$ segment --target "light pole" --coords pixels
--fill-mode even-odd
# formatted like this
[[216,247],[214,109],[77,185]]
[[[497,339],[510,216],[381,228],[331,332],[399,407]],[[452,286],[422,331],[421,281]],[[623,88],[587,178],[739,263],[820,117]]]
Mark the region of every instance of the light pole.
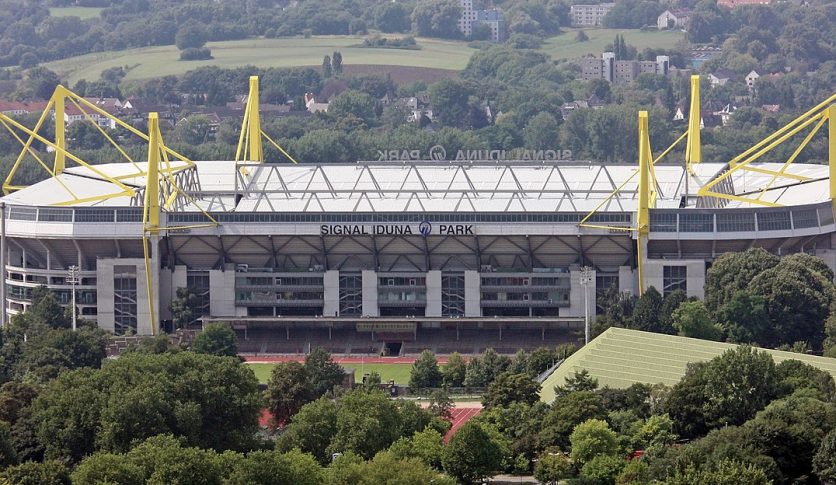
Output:
[[76,284],[78,283],[79,267],[75,265],[73,265],[68,268],[68,275],[66,281],[72,284],[72,290],[72,329],[74,332],[77,328],[77,320],[76,297]]
[[588,299],[588,290],[589,286],[592,282],[594,271],[592,267],[586,266],[580,267],[580,283],[584,290],[584,311],[585,333],[585,345],[589,343],[590,335],[589,308]]

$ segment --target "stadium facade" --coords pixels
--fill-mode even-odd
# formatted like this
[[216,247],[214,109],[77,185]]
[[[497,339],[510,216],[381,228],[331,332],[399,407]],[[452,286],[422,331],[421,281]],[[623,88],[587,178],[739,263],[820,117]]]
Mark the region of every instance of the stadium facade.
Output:
[[[326,339],[372,335],[356,341],[361,348],[370,342],[415,340],[419,332],[443,352],[445,339],[459,339],[461,330],[476,336],[518,332],[516,344],[529,345],[532,334],[564,337],[583,327],[585,315],[595,314],[595,296],[610,288],[638,295],[651,285],[666,294],[679,289],[701,298],[707,268],[720,254],[759,246],[779,255],[802,251],[818,255],[836,270],[834,207],[836,185],[836,94],[727,163],[700,163],[699,78],[693,76],[688,130],[654,160],[651,152],[647,112],[638,113],[638,165],[601,164],[558,160],[465,161],[427,160],[360,162],[352,164],[266,164],[261,141],[264,137],[290,162],[296,161],[259,127],[257,78],[252,78],[235,161],[191,161],[164,145],[156,114],[150,114],[147,134],[115,118],[113,123],[148,142],[148,161],[117,163],[91,166],[67,150],[63,111],[67,102],[102,116],[111,115],[59,85],[34,130],[0,113],[4,125],[30,136],[4,185],[0,223],[0,266],[5,266],[5,301],[0,318],[27,310],[35,287],[47,285],[62,303],[71,304],[73,294],[81,316],[116,334],[152,334],[173,317],[171,307],[182,287],[195,292],[204,321],[228,321],[237,329],[290,333],[328,329]],[[15,173],[36,140],[55,152],[52,168],[37,158],[50,176],[30,186],[13,185]],[[828,164],[796,163],[800,152],[827,123]],[[807,135],[785,163],[767,162],[770,150],[803,130]],[[684,163],[663,164],[659,161],[685,139]],[[51,112],[55,121],[55,141],[36,133]],[[273,347],[274,351],[302,351],[294,347]],[[474,351],[485,347],[474,340]]]
[[[639,195],[636,166],[564,162],[378,162],[325,165],[255,164],[205,161],[177,173],[188,196],[160,215],[160,226],[180,228],[150,235],[149,272],[145,269],[142,197],[146,178],[129,176],[134,167],[125,163],[66,168],[63,173],[6,196],[6,234],[7,310],[12,314],[27,309],[34,286],[47,285],[63,303],[71,302],[68,267],[78,266],[77,305],[83,318],[97,321],[100,327],[119,333],[151,334],[151,310],[163,321],[171,319],[170,307],[178,288],[189,287],[201,295],[205,317],[240,325],[273,325],[283,329],[314,325],[396,333],[452,326],[476,328],[576,328],[582,326],[585,296],[594,315],[594,294],[612,286],[635,294],[638,290],[636,232],[617,230],[635,226]],[[780,255],[804,250],[820,256],[835,267],[833,205],[828,192],[828,166],[793,164],[786,172],[806,182],[774,185],[763,192],[760,200],[783,207],[761,207],[733,201],[711,207],[697,190],[729,169],[725,164],[696,164],[691,176],[679,165],[656,165],[656,203],[651,211],[644,266],[645,284],[666,293],[678,289],[700,298],[707,266],[720,254],[758,246]],[[748,170],[727,178],[722,186],[737,193],[761,192],[773,176]],[[136,191],[135,195],[97,199],[114,190],[106,176],[118,179]],[[580,279],[582,266],[594,268],[594,277],[585,290]],[[762,164],[759,169],[779,170],[780,164]],[[592,210],[591,227],[579,224]],[[151,307],[146,276],[151,277]],[[218,222],[214,225],[198,207]],[[67,204],[68,191],[76,196]]]

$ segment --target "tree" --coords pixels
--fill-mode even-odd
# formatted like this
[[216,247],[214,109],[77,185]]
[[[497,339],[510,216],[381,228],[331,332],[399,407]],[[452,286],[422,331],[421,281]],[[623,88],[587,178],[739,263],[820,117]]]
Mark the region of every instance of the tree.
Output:
[[575,371],[573,375],[565,378],[565,382],[563,386],[555,386],[555,396],[563,396],[578,391],[593,391],[598,388],[598,380],[590,376],[588,370],[584,369],[580,371]]
[[228,479],[224,482],[230,485],[269,485],[280,483],[307,485],[317,485],[324,482],[324,471],[311,455],[305,454],[297,450],[284,454],[274,451],[257,451],[251,452],[243,459],[236,462]]
[[5,481],[10,484],[15,485],[70,485],[69,474],[67,468],[63,463],[53,460],[41,462],[28,462],[13,466],[7,468],[0,473],[0,480]]
[[466,363],[459,352],[455,352],[449,356],[447,363],[441,370],[443,378],[443,383],[445,386],[456,387],[463,387],[467,367]]
[[140,467],[145,478],[142,483],[190,483],[210,485],[220,485],[222,481],[223,470],[218,456],[215,452],[194,447],[184,446],[182,442],[170,434],[162,434],[149,438],[133,447],[125,456],[128,462]]
[[318,398],[342,383],[345,375],[344,369],[333,361],[330,354],[323,348],[317,347],[306,356],[304,365],[313,398]]
[[435,389],[430,395],[430,402],[427,410],[434,416],[444,419],[451,420],[452,416],[451,410],[454,403],[445,389]]
[[660,312],[660,323],[663,328],[673,330],[672,321],[672,314],[682,303],[688,300],[686,293],[681,288],[673,291],[664,297],[662,306]]
[[329,55],[324,55],[322,63],[322,77],[327,79],[333,77],[333,69],[331,59]]
[[192,48],[199,48],[204,46],[208,38],[205,28],[198,22],[194,20],[189,20],[180,26],[177,31],[175,37],[175,43],[178,49],[182,50]]
[[13,439],[11,433],[11,428],[10,423],[4,421],[0,421],[0,467],[7,467],[18,463],[17,453],[14,447]]
[[458,28],[458,22],[461,17],[461,9],[457,0],[420,0],[412,12],[412,19],[413,29],[417,35],[425,37],[437,37],[454,39],[459,38],[461,34]]
[[423,389],[440,387],[442,380],[442,376],[438,366],[437,361],[431,350],[424,350],[419,356],[413,364],[411,369],[410,376],[409,385],[411,389]]
[[644,331],[660,333],[671,333],[661,327],[661,313],[663,301],[662,295],[651,285],[636,302],[632,317],[630,321],[630,328]]
[[337,406],[333,400],[322,397],[305,405],[301,408],[280,438],[276,448],[284,450],[289,450],[297,448],[304,452],[312,454],[320,464],[329,464],[331,456],[326,451],[337,432]]
[[824,401],[831,401],[836,393],[836,386],[832,377],[828,372],[797,360],[793,359],[783,361],[776,366],[776,373],[780,383],[780,387],[779,391],[781,395],[789,395],[794,393],[800,389],[809,389],[819,393],[818,398]]
[[813,466],[813,470],[818,478],[824,483],[831,483],[836,482],[836,430],[831,430],[825,437],[818,448],[812,462]]
[[539,394],[540,384],[534,380],[531,376],[525,373],[516,373],[506,372],[499,375],[488,387],[485,393],[482,397],[482,404],[486,407],[500,406],[504,407],[516,402],[521,402],[529,404],[533,404],[539,400]]
[[267,388],[270,412],[278,425],[285,425],[311,398],[311,391],[307,374],[305,368],[301,363],[292,361],[277,364],[273,369]]
[[609,427],[605,420],[594,419],[590,419],[576,426],[573,431],[570,437],[571,449],[571,456],[574,461],[582,465],[587,463],[597,456],[615,456],[619,451],[618,439],[616,434]]
[[735,343],[742,343],[757,344],[765,347],[775,340],[774,334],[769,321],[764,298],[760,296],[754,296],[744,290],[738,291],[717,310],[716,314],[718,319],[725,330],[728,340]]
[[563,479],[571,477],[573,472],[572,464],[568,457],[559,453],[549,453],[540,456],[534,470],[534,476],[539,482],[550,485],[557,485]]
[[411,22],[409,17],[410,12],[403,4],[386,2],[378,4],[374,10],[374,24],[377,29],[385,33],[396,32],[407,32],[411,27]]
[[40,286],[33,289],[32,296],[32,303],[25,313],[15,315],[12,319],[12,323],[26,330],[31,330],[38,326],[57,329],[62,328],[68,329],[72,327],[71,317],[65,309],[58,303],[54,293],[44,286]]
[[578,31],[575,38],[576,42],[585,42],[589,40],[589,38],[587,34],[581,29],[582,30],[578,30]]
[[754,296],[761,296],[764,300],[771,324],[775,334],[774,346],[786,343],[791,344],[797,341],[806,341],[814,347],[819,347],[824,338],[824,323],[828,316],[834,293],[834,284],[827,278],[833,274],[828,270],[823,274],[818,267],[812,264],[802,264],[795,260],[785,259],[774,266],[763,271],[752,279],[748,286],[748,291]]
[[469,421],[464,425],[453,435],[445,449],[442,461],[445,471],[464,483],[472,483],[491,475],[497,468],[502,458],[501,452],[499,447],[481,425],[473,421]]
[[361,392],[353,391],[342,397],[338,404],[336,420],[336,433],[327,450],[332,453],[350,451],[368,459],[372,457],[378,452],[389,447],[398,437],[401,424],[400,415],[396,406],[383,392]]
[[718,324],[714,323],[713,319],[704,304],[700,301],[683,302],[672,314],[672,325],[677,331],[680,336],[709,340],[718,341],[722,340],[722,329]]
[[425,430],[415,433],[411,438],[413,453],[428,465],[436,469],[441,469],[444,450],[443,435],[436,430],[431,428],[426,428]]
[[580,476],[595,483],[606,484],[614,484],[616,478],[626,466],[626,462],[623,457],[608,455],[598,455],[583,465]]
[[665,483],[671,485],[689,485],[699,483],[709,483],[719,485],[767,485],[773,483],[762,470],[753,465],[730,461],[723,461],[712,467],[706,467],[701,469],[691,466],[682,471],[676,471]]
[[236,342],[237,338],[234,331],[228,324],[221,323],[206,324],[203,331],[195,337],[192,347],[193,352],[218,356],[237,356],[237,346]]
[[182,438],[187,445],[219,449],[238,449],[250,446],[258,424],[258,417],[263,406],[256,378],[238,359],[185,352],[160,354],[127,353],[99,370],[85,369],[62,373],[48,384],[32,404],[33,418],[38,423],[37,440],[44,447],[47,456],[75,461],[98,450],[125,451],[138,440],[162,433],[169,433]]
[[728,252],[718,257],[706,273],[705,294],[705,301],[707,308],[711,311],[716,311],[738,291],[746,289],[752,279],[763,271],[778,264],[779,258],[761,248],[752,248],[740,253]]
[[97,453],[87,457],[81,461],[72,473],[71,480],[73,484],[84,485],[95,485],[112,483],[122,485],[145,485],[145,477],[141,467],[131,462],[123,455],[107,453]]
[[[198,317],[202,316],[201,308],[203,303],[202,298],[192,288],[178,288],[176,291],[176,297],[171,304],[171,308],[172,318],[175,328],[186,328],[196,321]],[[77,125],[75,123],[71,126]]]
[[365,461],[350,453],[339,456],[329,468],[330,483],[344,485],[408,484],[423,484],[454,485],[455,481],[448,477],[433,470],[418,458],[399,458],[394,453],[382,452],[375,456],[373,460]]
[[469,82],[457,79],[446,79],[432,84],[429,89],[429,93],[433,108],[434,114],[445,126],[453,126],[463,128],[467,128],[471,126],[470,110],[470,100],[471,96],[475,96],[476,92],[474,88]]
[[525,148],[536,150],[554,149],[559,126],[557,120],[550,114],[546,112],[541,112],[530,119],[524,129]]
[[337,117],[345,117],[350,115],[358,118],[362,120],[367,124],[373,122],[376,117],[375,108],[375,100],[370,96],[363,92],[349,89],[336,96],[329,104],[328,109],[328,113]]
[[568,450],[570,442],[569,438],[575,426],[590,419],[606,420],[607,414],[600,396],[590,391],[577,391],[564,396],[557,397],[543,420],[538,435],[538,440],[541,447],[552,446],[557,446],[564,450]]
[[335,51],[331,58],[331,62],[333,74],[338,77],[342,73],[343,69],[342,56],[339,51]]
[[25,73],[28,80],[27,84],[30,86],[33,91],[32,93],[36,98],[46,100],[50,98],[56,88],[61,82],[60,77],[54,72],[44,67],[32,67]]

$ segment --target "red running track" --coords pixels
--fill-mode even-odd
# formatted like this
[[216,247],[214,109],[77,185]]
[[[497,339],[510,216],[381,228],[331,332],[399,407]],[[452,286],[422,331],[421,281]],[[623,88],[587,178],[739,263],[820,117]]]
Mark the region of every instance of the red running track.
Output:
[[[415,362],[416,357],[348,357],[332,356],[332,360],[339,364],[359,364],[363,363],[370,364],[411,364]],[[268,355],[266,356],[249,354],[241,354],[247,363],[276,363],[296,361],[297,362],[304,362],[305,355]],[[436,356],[437,362],[443,365],[447,363],[448,358],[445,356]]]
[[482,410],[482,408],[473,407],[471,408],[457,408],[451,409],[451,413],[452,417],[451,421],[452,425],[450,429],[444,437],[444,441],[446,444],[459,428],[472,418],[479,414]]

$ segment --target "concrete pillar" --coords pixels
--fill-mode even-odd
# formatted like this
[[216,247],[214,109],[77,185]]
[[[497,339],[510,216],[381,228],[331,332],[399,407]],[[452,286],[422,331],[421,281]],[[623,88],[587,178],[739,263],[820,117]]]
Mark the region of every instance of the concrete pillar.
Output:
[[375,271],[364,270],[362,273],[362,300],[363,316],[379,316],[378,295],[378,277]]
[[323,317],[332,317],[339,316],[339,271],[335,270],[329,270],[324,273],[323,279],[324,295]]
[[114,276],[113,265],[114,259],[97,259],[96,271],[97,281],[97,325],[104,330],[114,332],[115,327],[114,316]]
[[[570,307],[560,308],[559,316],[585,317],[584,308],[584,287],[580,284],[581,274],[580,270],[570,271]],[[587,302],[589,310],[590,321],[594,321],[595,317],[596,283],[596,272],[592,271],[592,279],[586,290],[588,297]]]
[[688,297],[695,297],[701,300],[704,299],[704,290],[706,269],[705,268],[705,261],[690,261],[686,263],[686,282],[687,290],[686,292]]
[[482,317],[480,304],[481,300],[480,277],[480,273],[476,271],[464,271],[465,285],[465,317]]
[[618,288],[620,292],[629,292],[631,295],[638,296],[637,285],[637,277],[636,272],[631,266],[620,266],[619,269]]
[[[232,268],[225,271],[215,270],[209,270],[210,294],[210,313],[212,317],[235,316],[235,282],[236,272]],[[239,274],[245,275],[243,272]]]
[[161,268],[159,271],[159,285],[158,289],[159,309],[158,317],[161,323],[164,320],[169,320],[172,318],[170,309],[171,303],[176,295],[176,288],[173,287],[172,275],[173,271],[168,268]]
[[440,317],[442,309],[441,301],[442,289],[442,278],[441,271],[435,270],[426,272],[426,296],[427,302],[425,313],[426,316],[431,317]]

